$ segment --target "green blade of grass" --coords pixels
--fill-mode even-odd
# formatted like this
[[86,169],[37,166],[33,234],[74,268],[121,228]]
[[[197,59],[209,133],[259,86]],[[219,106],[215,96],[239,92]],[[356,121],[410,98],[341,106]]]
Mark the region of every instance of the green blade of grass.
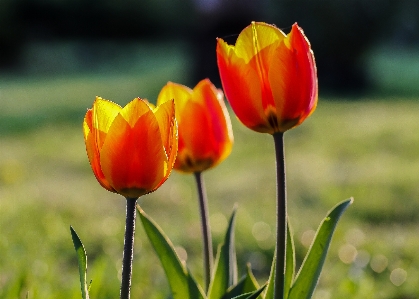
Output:
[[294,283],[291,288],[289,294],[288,299],[307,299],[311,298],[318,281],[332,237],[338,221],[343,213],[353,201],[352,197],[340,203],[333,208],[323,220],[318,229],[315,237],[298,273]]
[[85,249],[83,244],[74,229],[70,225],[70,229],[73,243],[77,254],[79,269],[79,271],[81,287],[82,298],[85,299],[89,299],[87,280],[87,257]]

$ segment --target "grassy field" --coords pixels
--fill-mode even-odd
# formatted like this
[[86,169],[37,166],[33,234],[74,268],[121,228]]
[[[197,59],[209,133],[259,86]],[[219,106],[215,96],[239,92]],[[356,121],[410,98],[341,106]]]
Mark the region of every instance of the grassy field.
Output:
[[[90,107],[96,94],[124,105],[136,95],[153,99],[169,75],[174,82],[185,74],[178,74],[178,66],[168,64],[165,71],[142,76],[130,75],[7,81],[0,82],[0,261],[0,299],[25,298],[80,298],[77,262],[68,226],[73,226],[85,244],[88,256],[88,278],[92,280],[91,298],[117,298],[119,294],[119,279],[122,254],[125,210],[125,199],[101,188],[92,174],[85,151],[81,125],[86,109]],[[353,196],[355,200],[339,224],[314,299],[360,298],[397,299],[418,298],[419,286],[418,230],[419,226],[419,124],[418,119],[419,101],[412,99],[361,99],[336,101],[320,98],[318,109],[304,124],[285,134],[286,148],[289,212],[300,264],[315,229],[330,208],[343,199]],[[261,283],[267,278],[274,247],[275,213],[275,174],[272,136],[253,133],[241,125],[231,113],[235,138],[235,145],[231,156],[218,167],[205,173],[213,235],[216,244],[220,242],[234,204],[238,204],[236,243],[241,274],[248,260]],[[183,255],[198,280],[202,280],[201,238],[195,186],[191,176],[174,173],[158,191],[142,198],[140,204],[163,228]],[[141,227],[137,221],[132,298],[168,298],[169,290],[163,271]],[[265,234],[255,238],[262,229]]]

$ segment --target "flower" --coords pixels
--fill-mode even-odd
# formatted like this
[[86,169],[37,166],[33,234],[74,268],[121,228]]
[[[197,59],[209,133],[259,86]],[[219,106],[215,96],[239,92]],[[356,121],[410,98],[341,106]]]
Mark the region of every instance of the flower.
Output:
[[231,126],[231,122],[223,99],[223,95],[222,91],[216,88],[207,78],[198,83],[193,90],[183,85],[169,82],[162,89],[158,97],[157,104],[164,103],[170,99],[174,99],[176,106],[176,118],[178,122],[179,132],[179,148],[177,158],[175,162],[174,169],[186,172],[201,172],[216,165],[225,159],[231,152],[233,141],[233,136]]
[[259,22],[253,22],[241,32],[234,46],[227,44],[223,39],[217,38],[217,60],[221,79],[225,94],[233,109],[240,121],[249,128],[258,132],[273,134],[277,132],[284,132],[302,123],[316,108],[318,95],[317,74],[314,56],[309,43],[301,28],[295,23],[292,27],[291,31],[287,36],[275,26]]
[[134,99],[123,108],[113,102],[97,97],[92,108],[87,111],[83,124],[84,137],[88,156],[93,171],[100,185],[109,191],[118,193],[128,198],[135,198],[154,191],[167,179],[172,169],[177,154],[177,128],[174,109],[174,101],[169,101],[159,106],[154,107],[146,101],[139,98]]

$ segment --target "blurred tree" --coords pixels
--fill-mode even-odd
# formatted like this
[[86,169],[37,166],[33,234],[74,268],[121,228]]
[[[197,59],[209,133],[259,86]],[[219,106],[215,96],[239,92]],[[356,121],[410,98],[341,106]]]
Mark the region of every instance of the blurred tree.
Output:
[[350,92],[363,90],[368,84],[362,60],[364,54],[378,42],[385,40],[400,44],[419,44],[419,0],[320,0],[316,1],[298,0],[130,0],[123,1],[103,0],[0,0],[0,68],[16,66],[19,62],[21,49],[28,42],[40,40],[55,40],[60,39],[83,40],[92,44],[99,39],[129,40],[150,39],[185,39],[192,45],[192,58],[196,64],[193,81],[185,84],[193,85],[203,78],[208,77],[218,86],[220,86],[215,57],[215,38],[220,37],[233,44],[241,30],[253,20],[273,23],[287,32],[295,21],[303,28],[310,41],[317,60],[319,80],[322,86],[321,91],[327,89],[339,92]]
[[392,15],[392,17],[389,21],[391,26],[386,26],[389,31],[391,40],[395,43],[405,45],[419,45],[419,1],[415,0],[405,0],[401,1],[398,1],[397,8]]
[[25,27],[25,39],[38,38],[94,38],[112,38],[117,39],[147,37],[151,37],[159,35],[165,35],[177,30],[184,30],[184,26],[191,25],[187,18],[190,5],[187,1],[177,0],[146,0],[140,1],[128,0],[123,2],[94,0],[85,1],[81,0],[63,0],[59,1],[53,0],[16,0],[18,4],[18,21]]
[[193,0],[195,7],[195,14],[196,18],[195,25],[191,31],[189,39],[192,43],[195,62],[194,84],[200,80],[207,77],[217,86],[221,88],[221,83],[219,78],[216,59],[216,37],[222,38],[233,45],[239,33],[254,20],[264,20],[266,16],[267,1],[263,0],[256,1],[252,0],[231,0],[227,1],[219,0]]
[[22,45],[23,41],[21,35],[21,24],[18,23],[17,20],[16,6],[14,0],[0,0],[0,64],[0,68],[10,68],[14,66],[17,61],[19,57],[19,51]]
[[276,1],[274,12],[277,25],[288,27],[294,22],[298,22],[302,26],[312,45],[318,67],[318,75],[322,87],[337,92],[358,92],[368,87],[368,81],[362,61],[363,54],[372,46],[384,36],[388,35],[389,21],[400,6],[405,5],[399,0],[325,0],[315,1],[293,0]]

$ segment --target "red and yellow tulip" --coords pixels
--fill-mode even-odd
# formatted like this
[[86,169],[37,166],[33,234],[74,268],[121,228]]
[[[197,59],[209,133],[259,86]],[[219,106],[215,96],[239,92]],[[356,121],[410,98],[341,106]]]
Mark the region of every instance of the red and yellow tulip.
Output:
[[225,159],[231,152],[233,141],[233,136],[231,126],[231,122],[226,108],[222,91],[216,88],[207,78],[198,83],[193,90],[183,85],[170,82],[165,85],[159,94],[157,103],[161,104],[173,98],[176,106],[176,117],[179,129],[179,148],[174,168],[184,172],[200,172],[216,165]]
[[169,101],[157,107],[152,107],[147,101],[137,98],[130,102],[124,108],[112,102],[97,97],[92,108],[87,111],[83,124],[84,137],[88,156],[93,172],[101,186],[110,191],[118,193],[128,198],[135,198],[156,190],[168,177],[172,169],[177,154],[177,127],[175,117],[174,101]]
[[296,23],[292,27],[291,32],[287,35],[275,26],[259,22],[253,22],[240,33],[235,45],[229,45],[222,39],[217,39],[217,58],[220,75],[225,94],[235,113],[242,123],[251,129],[260,132],[273,134],[277,132],[284,132],[302,123],[316,108],[318,95],[317,74],[314,56],[309,42],[302,30]]

